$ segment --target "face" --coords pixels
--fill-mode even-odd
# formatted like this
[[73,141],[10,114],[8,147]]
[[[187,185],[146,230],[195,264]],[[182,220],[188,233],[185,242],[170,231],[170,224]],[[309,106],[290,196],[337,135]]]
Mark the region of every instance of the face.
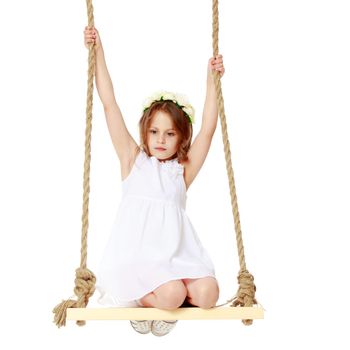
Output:
[[171,117],[166,113],[162,111],[156,111],[153,116],[147,131],[147,142],[149,151],[151,155],[156,157],[159,161],[170,159],[177,151],[178,147],[179,135],[174,126]]

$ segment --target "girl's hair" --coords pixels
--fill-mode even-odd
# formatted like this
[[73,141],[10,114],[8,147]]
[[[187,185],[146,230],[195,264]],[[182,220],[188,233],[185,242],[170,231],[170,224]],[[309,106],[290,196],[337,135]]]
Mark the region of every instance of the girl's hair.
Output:
[[179,162],[188,160],[187,152],[189,151],[191,143],[193,131],[192,125],[185,114],[183,110],[177,107],[175,103],[169,100],[164,101],[158,101],[153,103],[143,114],[139,122],[140,142],[140,147],[145,151],[148,156],[152,156],[151,155],[148,148],[147,141],[147,134],[152,118],[156,111],[162,111],[168,114],[171,118],[173,122],[175,129],[179,135],[178,148],[176,153],[173,158],[177,157]]

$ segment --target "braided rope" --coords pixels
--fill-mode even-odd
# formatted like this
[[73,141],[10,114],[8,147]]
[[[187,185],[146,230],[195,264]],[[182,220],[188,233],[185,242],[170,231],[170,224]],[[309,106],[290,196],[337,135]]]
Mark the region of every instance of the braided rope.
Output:
[[[237,279],[238,277],[239,288],[235,298],[231,299],[232,303],[230,306],[245,306],[249,307],[257,303],[255,296],[256,287],[254,284],[254,278],[246,268],[244,250],[239,215],[237,199],[234,177],[231,160],[230,144],[228,139],[226,119],[224,107],[224,102],[222,94],[220,75],[218,71],[214,71],[214,80],[216,91],[218,110],[221,122],[222,138],[224,146],[224,150],[226,163],[226,168],[229,182],[232,210],[234,219],[237,245],[239,258],[240,269]],[[214,56],[218,55],[218,37],[219,27],[218,4],[218,0],[213,0],[212,7],[212,24],[213,54]],[[241,321],[246,325],[251,325],[254,321],[249,319],[245,319]]]
[[[78,299],[74,300],[70,299],[64,300],[53,309],[53,313],[55,314],[54,321],[58,327],[66,326],[66,316],[67,308],[82,308],[87,306],[89,299],[93,294],[95,290],[96,276],[87,267],[87,239],[89,222],[88,219],[89,207],[90,177],[91,147],[92,114],[93,100],[93,82],[95,70],[95,54],[94,43],[89,45],[88,69],[88,73],[86,113],[85,146],[85,156],[83,182],[83,199],[82,222],[81,251],[80,267],[76,271],[75,285],[74,292]],[[94,24],[92,0],[86,0],[88,17],[88,26],[91,28]],[[83,320],[77,320],[77,325],[82,326],[87,323]]]
[[[90,298],[93,294],[95,290],[96,277],[87,267],[87,244],[88,222],[89,195],[90,189],[89,181],[91,156],[91,141],[92,119],[93,95],[93,82],[95,70],[95,56],[94,43],[89,45],[88,70],[88,82],[86,112],[85,153],[83,187],[83,206],[82,221],[81,254],[80,267],[76,269],[75,287],[74,292],[78,299],[74,300],[70,299],[64,300],[53,308],[53,313],[55,314],[54,321],[58,327],[66,326],[66,316],[67,308],[79,308],[86,307]],[[214,72],[214,79],[216,91],[219,115],[220,117],[227,173],[229,182],[231,201],[235,226],[237,244],[239,257],[240,269],[238,277],[239,288],[235,297],[229,300],[233,302],[230,306],[251,306],[257,303],[255,296],[256,287],[254,284],[254,278],[246,268],[242,235],[240,224],[236,192],[232,166],[230,148],[227,131],[227,127],[220,78],[218,72]],[[218,32],[219,28],[218,15],[218,0],[213,0],[213,54],[215,57],[218,53]],[[94,26],[94,21],[92,0],[86,0],[88,17],[88,25],[90,28]],[[241,321],[246,325],[251,325],[254,320],[246,319]],[[87,323],[83,320],[77,320],[77,325],[81,326]]]

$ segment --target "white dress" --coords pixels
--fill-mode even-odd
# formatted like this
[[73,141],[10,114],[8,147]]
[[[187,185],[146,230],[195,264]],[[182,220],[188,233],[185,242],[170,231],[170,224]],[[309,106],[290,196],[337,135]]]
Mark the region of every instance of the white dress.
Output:
[[154,155],[150,157],[141,149],[127,178],[122,181],[122,198],[96,276],[96,289],[101,293],[98,302],[103,305],[134,307],[139,306],[138,300],[158,287],[168,281],[187,278],[215,277],[215,271],[213,263],[206,250],[203,246],[185,211],[187,195],[185,182],[183,177],[184,167],[175,159],[160,162]]

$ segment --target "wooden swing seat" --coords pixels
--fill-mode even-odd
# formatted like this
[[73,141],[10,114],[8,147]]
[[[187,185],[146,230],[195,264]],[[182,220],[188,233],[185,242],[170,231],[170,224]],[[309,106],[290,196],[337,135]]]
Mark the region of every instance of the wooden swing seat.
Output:
[[[58,327],[64,326],[66,320],[76,320],[78,325],[84,325],[86,320],[210,320],[241,319],[245,325],[251,325],[253,319],[264,319],[264,309],[258,305],[255,295],[256,288],[253,275],[249,273],[246,266],[242,236],[233,171],[231,161],[231,155],[229,142],[219,73],[215,72],[214,77],[218,108],[221,124],[227,173],[229,181],[232,211],[235,225],[236,238],[239,257],[240,269],[237,277],[240,286],[236,296],[239,303],[235,303],[229,306],[218,305],[210,309],[203,309],[191,306],[182,306],[175,310],[165,310],[154,308],[141,307],[127,308],[123,307],[95,308],[77,308],[73,306],[86,306],[95,289],[96,276],[87,267],[87,241],[88,223],[89,185],[90,164],[91,156],[90,152],[92,121],[93,84],[96,59],[94,45],[89,46],[88,88],[86,110],[86,129],[84,173],[83,213],[82,217],[81,252],[80,266],[76,271],[76,275],[74,292],[77,296],[77,300],[64,300],[53,309],[54,321]],[[213,0],[213,57],[218,55],[218,0]],[[92,0],[86,0],[88,15],[88,25],[91,29],[94,25]],[[239,306],[241,305],[254,305],[252,306]]]
[[211,320],[252,319],[264,319],[264,309],[258,306],[246,307],[226,307],[216,307],[209,309],[202,309],[198,307],[182,307],[175,310],[164,310],[155,308],[141,307],[132,308],[118,307],[92,308],[67,308],[67,320]]

